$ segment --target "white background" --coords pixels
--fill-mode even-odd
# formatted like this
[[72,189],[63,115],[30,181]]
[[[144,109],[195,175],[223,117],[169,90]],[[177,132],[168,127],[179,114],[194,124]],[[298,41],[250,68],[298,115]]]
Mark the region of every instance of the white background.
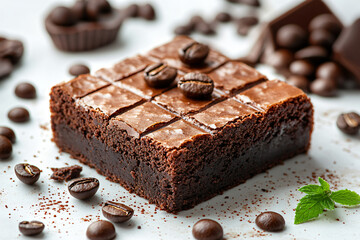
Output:
[[[25,45],[25,54],[21,63],[10,77],[0,82],[0,125],[8,126],[16,130],[17,138],[12,158],[0,161],[0,239],[31,239],[19,234],[17,227],[21,220],[40,220],[46,224],[45,232],[34,239],[85,239],[85,231],[90,222],[102,217],[100,204],[107,200],[115,200],[132,206],[136,212],[134,217],[128,223],[116,225],[117,239],[192,239],[191,232],[192,225],[199,219],[204,217],[214,219],[221,222],[227,239],[360,239],[359,225],[360,221],[359,208],[344,208],[340,206],[333,212],[328,212],[315,221],[299,225],[293,225],[295,207],[302,194],[296,191],[301,185],[313,182],[319,176],[323,176],[336,189],[348,188],[360,192],[360,137],[349,137],[340,133],[335,126],[336,118],[340,112],[355,110],[360,112],[360,95],[358,90],[340,92],[338,97],[329,99],[310,95],[315,107],[315,129],[309,154],[296,157],[224,193],[187,211],[174,215],[157,210],[145,200],[129,193],[117,184],[111,183],[85,165],[82,176],[94,176],[100,179],[101,187],[96,196],[89,201],[80,201],[69,196],[65,183],[57,183],[49,179],[51,172],[50,167],[60,167],[79,163],[67,154],[60,154],[51,139],[52,135],[49,126],[48,94],[52,85],[71,78],[66,71],[74,63],[82,62],[89,65],[93,71],[101,67],[109,66],[125,57],[146,51],[171,39],[174,27],[188,20],[191,15],[197,13],[210,18],[219,10],[228,10],[239,16],[250,9],[231,5],[222,0],[160,0],[154,1],[158,16],[157,21],[149,22],[138,19],[132,19],[126,22],[122,28],[117,42],[111,45],[92,52],[80,53],[63,53],[54,48],[44,28],[43,20],[47,12],[59,2],[66,4],[72,1],[28,0],[0,0],[0,35],[22,40]],[[207,42],[232,57],[242,56],[248,51],[257,33],[255,28],[247,38],[237,36],[235,26],[230,24],[219,28],[218,35],[210,38],[194,34],[195,39]],[[266,209],[281,213],[286,218],[286,229],[280,233],[264,233],[257,228],[254,222],[257,215]],[[15,176],[12,168],[19,162],[30,162],[43,170],[40,181],[32,186],[23,185]],[[360,8],[357,0],[332,1],[328,3],[346,24],[351,23],[360,13]],[[16,84],[23,81],[31,81],[39,92],[36,100],[26,100],[17,98],[13,93]],[[274,1],[265,1],[260,13],[262,19],[268,19],[295,2],[290,0]],[[26,106],[31,112],[31,122],[23,124],[16,124],[9,121],[6,116],[8,111],[14,106]],[[272,78],[277,77],[271,70],[265,67],[258,69]],[[130,1],[114,1],[112,5],[120,7],[127,5]],[[59,205],[51,206],[53,201],[61,201],[65,209],[59,209]],[[42,210],[42,204],[50,205],[48,210]]]

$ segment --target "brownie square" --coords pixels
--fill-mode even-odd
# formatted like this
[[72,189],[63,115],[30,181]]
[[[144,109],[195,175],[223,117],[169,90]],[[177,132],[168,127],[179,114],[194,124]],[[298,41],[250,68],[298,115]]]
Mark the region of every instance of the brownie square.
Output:
[[[304,92],[281,81],[269,81],[254,69],[240,63],[227,62],[220,55],[216,62],[223,63],[209,67],[207,75],[215,81],[215,89],[210,99],[196,100],[186,98],[175,84],[164,89],[155,89],[146,85],[143,78],[143,68],[149,63],[139,60],[126,62],[129,66],[118,66],[116,74],[91,76],[83,75],[69,82],[56,85],[52,88],[50,96],[51,124],[55,142],[61,150],[69,153],[75,158],[92,167],[112,181],[120,183],[126,189],[137,194],[169,212],[176,212],[190,208],[231,188],[297,154],[306,153],[309,148],[313,124],[313,106]],[[175,53],[178,46],[192,39],[184,37],[177,37],[171,42],[150,52],[159,59],[180,61]],[[200,69],[175,65],[181,75],[183,70],[198,71]]]

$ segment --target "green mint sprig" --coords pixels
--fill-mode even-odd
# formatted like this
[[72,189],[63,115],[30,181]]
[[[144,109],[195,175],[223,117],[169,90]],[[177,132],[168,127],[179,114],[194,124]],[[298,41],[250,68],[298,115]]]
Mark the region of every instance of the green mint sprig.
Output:
[[326,181],[319,177],[319,181],[320,185],[308,185],[301,187],[298,191],[308,194],[302,198],[298,204],[295,213],[295,218],[294,223],[298,224],[306,222],[315,218],[322,214],[325,209],[330,210],[335,210],[335,202],[342,205],[351,206],[360,205],[360,195],[353,191],[346,189],[332,192],[330,189],[330,186]]

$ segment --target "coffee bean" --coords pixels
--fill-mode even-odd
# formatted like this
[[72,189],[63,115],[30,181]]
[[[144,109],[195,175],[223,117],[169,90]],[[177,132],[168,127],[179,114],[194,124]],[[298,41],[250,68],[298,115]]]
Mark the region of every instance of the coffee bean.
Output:
[[203,44],[194,41],[186,45],[179,49],[179,56],[182,62],[189,65],[196,65],[203,64],[209,53],[209,47]]
[[289,67],[291,73],[295,75],[305,76],[309,76],[313,75],[315,70],[313,65],[307,61],[305,60],[297,60],[293,62],[292,62]]
[[85,65],[81,64],[74,64],[76,65],[72,65],[69,70],[69,73],[74,76],[78,76],[82,74],[86,74],[90,73],[90,69]]
[[264,212],[257,216],[256,221],[256,225],[260,228],[265,231],[272,232],[282,231],[284,229],[285,225],[285,221],[283,217],[279,214],[278,213],[269,211],[270,212]]
[[23,221],[19,223],[19,229],[21,233],[27,236],[31,236],[39,234],[44,230],[45,226],[42,222],[38,221]]
[[328,51],[324,48],[320,46],[308,46],[296,52],[294,56],[295,56],[295,59],[309,60],[310,61],[313,63],[316,63],[321,62],[327,59],[328,57]]
[[6,40],[0,42],[0,59],[2,59],[2,58],[10,60],[12,64],[16,64],[20,60],[22,56],[24,51],[24,47],[22,43],[22,42],[15,40]]
[[27,99],[31,99],[36,98],[36,91],[35,87],[32,84],[25,82],[18,84],[15,89],[15,95],[21,98]]
[[341,69],[336,63],[332,62],[327,62],[322,64],[317,68],[316,75],[317,78],[333,79],[339,82],[342,76],[342,72]]
[[73,5],[71,9],[73,13],[75,18],[79,21],[80,20],[87,20],[86,17],[86,9],[87,1],[83,0],[77,0],[74,5]]
[[168,87],[175,79],[177,75],[177,70],[163,63],[158,63],[151,65],[145,69],[144,74],[144,79],[149,86],[152,87],[157,88],[161,88]]
[[266,57],[266,62],[270,65],[277,69],[281,69],[288,68],[290,64],[293,60],[293,54],[288,50],[284,49],[280,49],[272,53],[267,59]]
[[229,13],[225,12],[220,12],[216,15],[215,19],[216,21],[224,23],[229,22],[232,20],[232,16]]
[[102,208],[102,212],[104,216],[105,217],[111,221],[117,223],[121,223],[127,221],[133,216],[134,212],[134,210],[126,205],[123,204],[110,201],[107,201]]
[[176,27],[174,31],[175,34],[178,35],[190,35],[193,31],[193,26],[189,24],[188,25],[184,25]]
[[75,24],[76,22],[76,17],[72,10],[71,9],[66,7],[60,6],[61,7],[56,7],[51,13],[50,17],[52,22],[57,25],[62,26],[70,26]]
[[125,16],[129,18],[134,18],[138,16],[139,9],[139,5],[137,4],[130,4],[124,11]]
[[313,31],[312,31],[309,37],[309,41],[311,45],[315,45],[320,46],[327,48],[330,48],[333,44],[336,39],[334,35],[326,30],[322,29],[317,29]]
[[4,126],[0,126],[0,136],[3,136],[7,138],[13,143],[15,143],[16,139],[16,136],[13,130],[9,128]]
[[6,59],[0,59],[0,81],[3,77],[4,78],[8,76],[12,73],[14,67],[13,66],[13,65],[10,60]]
[[10,140],[7,137],[0,135],[0,159],[6,159],[10,158],[10,157],[12,153],[12,144]]
[[210,97],[212,93],[214,88],[214,81],[205,74],[199,73],[188,73],[181,78],[178,83],[179,88],[186,97],[194,99],[203,99],[208,98]]
[[8,117],[11,121],[19,123],[21,123],[29,121],[30,117],[30,115],[28,111],[24,108],[20,107],[18,107],[11,109],[8,113]]
[[139,7],[139,9],[138,13],[139,17],[141,17],[147,20],[154,20],[156,17],[155,11],[152,5],[148,4],[146,4],[144,5]]
[[310,90],[309,89],[310,81],[305,77],[303,76],[293,75],[288,78],[287,79],[287,83],[293,86],[297,87],[306,92]]
[[88,178],[78,178],[71,181],[68,185],[68,189],[71,195],[76,198],[81,200],[90,198],[95,195],[99,187],[99,183],[98,179],[90,177],[86,177]]
[[312,20],[309,25],[309,28],[310,32],[315,31],[313,30],[321,29],[326,30],[336,36],[338,36],[342,29],[342,26],[340,22],[331,14],[321,14],[323,15],[319,15]]
[[358,133],[360,128],[360,115],[354,112],[349,112],[351,113],[344,113],[338,116],[337,121],[336,123],[338,128],[343,132],[350,135],[354,135]]
[[337,85],[336,81],[334,79],[330,79],[318,78],[310,84],[310,91],[315,94],[326,97],[331,97],[336,95]]
[[33,165],[32,165],[25,163],[20,163],[22,164],[17,164],[14,169],[15,171],[15,173],[19,180],[26,184],[31,185],[33,184],[39,179],[40,175],[41,172],[39,168]]
[[194,224],[192,231],[192,233],[195,239],[200,240],[222,240],[223,238],[223,229],[221,225],[217,222],[213,220],[209,219],[203,219]]
[[92,223],[91,223],[87,229],[86,233],[87,237],[91,240],[110,240],[116,237],[116,232],[114,226],[111,222],[103,220],[100,220]]
[[305,31],[302,28],[297,25],[293,24],[289,24],[280,28],[277,32],[276,37],[276,41],[279,46],[284,48],[291,49],[297,49],[305,45],[307,40],[307,35]]

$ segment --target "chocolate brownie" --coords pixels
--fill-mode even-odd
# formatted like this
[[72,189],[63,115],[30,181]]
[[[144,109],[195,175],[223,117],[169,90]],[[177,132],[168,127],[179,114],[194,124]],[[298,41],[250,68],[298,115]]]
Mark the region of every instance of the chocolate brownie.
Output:
[[[209,54],[203,65],[194,67],[183,64],[176,55],[176,49],[194,40],[187,37],[179,36],[169,43],[154,49],[147,54],[124,60],[113,67],[99,70],[95,76],[81,75],[71,81],[54,86],[50,94],[51,123],[55,142],[61,150],[67,152],[84,163],[92,167],[112,181],[120,183],[124,188],[141,196],[168,212],[176,212],[193,207],[197,204],[220,194],[225,190],[244,182],[249,178],[270,168],[295,155],[308,152],[313,125],[313,108],[309,99],[303,91],[278,80],[268,80],[254,69],[240,62],[230,60],[220,53],[210,49]],[[155,62],[165,62],[170,66],[178,69],[178,78],[189,72],[203,72],[213,80],[215,88],[211,96],[205,99],[197,100],[185,97],[175,83],[160,89],[147,86],[144,82],[144,68]]]

